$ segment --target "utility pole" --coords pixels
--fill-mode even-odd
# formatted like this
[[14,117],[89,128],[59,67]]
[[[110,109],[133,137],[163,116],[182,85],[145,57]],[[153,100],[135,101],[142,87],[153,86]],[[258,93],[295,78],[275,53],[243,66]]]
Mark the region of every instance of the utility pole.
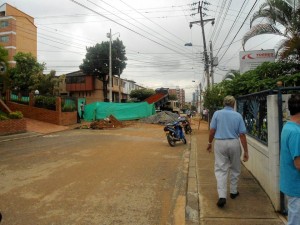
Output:
[[111,48],[112,42],[112,35],[111,30],[110,28],[110,33],[106,35],[109,36],[110,39],[109,44],[109,102],[112,102],[112,48],[111,50],[112,46]]
[[118,82],[119,86],[119,103],[121,103],[121,97],[122,99],[121,94],[121,85],[122,81],[120,77],[120,67],[119,70],[119,84]]
[[214,61],[213,54],[212,41],[210,41],[210,61],[211,71],[210,69],[211,83],[213,87],[214,84],[214,69],[213,71]]
[[205,73],[207,80],[207,87],[209,90],[210,86],[209,67],[209,60],[207,51],[205,35],[204,26],[205,24],[203,23],[207,22],[212,21],[212,24],[214,24],[214,17],[213,19],[209,19],[203,20],[203,14],[202,10],[203,8],[203,4],[209,4],[207,3],[202,1],[200,5],[200,1],[198,4],[198,13],[200,13],[200,21],[198,21],[190,22],[190,28],[192,28],[192,25],[195,23],[200,23],[202,30],[203,44],[204,48],[204,52],[205,68]]

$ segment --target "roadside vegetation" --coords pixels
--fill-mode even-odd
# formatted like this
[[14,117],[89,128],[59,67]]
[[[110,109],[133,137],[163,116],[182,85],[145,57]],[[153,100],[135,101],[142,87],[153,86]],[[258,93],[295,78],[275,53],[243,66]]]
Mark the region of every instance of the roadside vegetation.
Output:
[[212,112],[222,107],[223,98],[227,95],[232,95],[236,97],[266,90],[275,89],[282,85],[284,87],[296,86],[300,86],[300,64],[291,62],[286,62],[281,61],[273,63],[266,62],[259,66],[255,69],[241,74],[235,70],[235,76],[229,76],[221,82],[215,85],[211,89],[204,91],[204,108],[208,109]]
[[1,111],[0,112],[0,121],[4,120],[15,119],[19,119],[23,118],[23,116],[22,112],[18,111],[8,113],[8,114]]
[[227,73],[223,81],[213,86],[210,90],[206,90],[204,94],[204,108],[208,108],[212,112],[221,107],[223,98],[227,95],[232,95],[236,97],[271,89],[275,89],[279,86],[287,87],[294,86],[300,86],[300,7],[293,7],[282,0],[267,0],[261,4],[259,10],[255,12],[250,20],[250,30],[243,36],[242,45],[244,49],[247,41],[252,38],[259,35],[268,34],[280,35],[284,38],[277,44],[276,59],[275,63],[266,62],[259,66],[255,69],[241,74],[237,70],[232,70]]

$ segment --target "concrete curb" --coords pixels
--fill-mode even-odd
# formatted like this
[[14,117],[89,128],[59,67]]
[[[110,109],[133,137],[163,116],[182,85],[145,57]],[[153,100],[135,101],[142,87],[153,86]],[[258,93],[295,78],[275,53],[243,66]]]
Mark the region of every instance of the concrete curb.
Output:
[[36,137],[43,135],[43,134],[32,132],[24,132],[26,133],[14,134],[2,136],[0,136],[0,143],[3,142],[13,141],[16,140],[25,139],[29,138]]
[[186,217],[186,224],[189,225],[194,225],[199,224],[199,201],[197,171],[197,151],[196,138],[195,136],[191,136],[191,144],[190,149],[189,166],[187,181],[186,207],[185,211]]

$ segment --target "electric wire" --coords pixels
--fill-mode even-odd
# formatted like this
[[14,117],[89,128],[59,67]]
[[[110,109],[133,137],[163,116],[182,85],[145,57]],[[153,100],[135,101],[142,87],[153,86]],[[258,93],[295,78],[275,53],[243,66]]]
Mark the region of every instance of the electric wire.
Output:
[[214,27],[210,40],[214,39],[215,34],[219,24],[221,16],[222,16],[223,12],[223,10],[227,1],[228,0],[223,0],[222,3],[221,7],[220,7],[221,9],[216,20],[214,21],[216,21],[214,25]]
[[[153,37],[160,40],[161,41],[166,42],[166,41],[159,37],[155,36],[151,33],[144,29],[139,27],[134,24],[130,22],[126,21],[126,22],[135,27],[138,29],[139,29]],[[168,40],[172,42],[174,42],[174,41],[162,35],[151,28],[148,27],[143,24],[142,25],[142,26],[153,31],[157,34]],[[182,51],[185,51],[185,49],[177,43],[176,44],[176,45],[173,44],[168,42],[168,44]],[[109,12],[108,10],[89,0],[86,0],[99,8],[103,9],[108,12]],[[122,11],[118,10],[120,12],[130,18],[141,24],[141,23],[134,19],[128,15],[123,13]],[[99,0],[102,2],[103,2],[111,7],[116,9],[116,8],[108,3],[107,3],[103,0]],[[120,19],[122,19],[121,17],[113,13],[111,13],[115,16]],[[180,47],[180,48],[178,47],[179,45]]]
[[223,44],[222,42],[221,46],[218,51],[216,55],[217,56],[223,46],[229,35],[233,29],[233,28],[236,24],[236,22],[239,17],[246,2],[247,1],[248,3],[248,0],[244,0],[244,1],[240,9],[240,10],[237,15],[235,20],[229,30],[225,38],[224,39]]
[[259,0],[255,0],[255,1],[249,12],[246,17],[244,21],[235,35],[230,44],[226,50],[223,54],[219,61],[219,63],[220,63],[224,56],[227,52],[234,40],[243,26],[245,22],[248,18],[251,12],[252,12],[258,1]]
[[[180,38],[176,35],[170,32],[163,27],[159,24],[155,22],[149,18],[145,16],[145,15],[141,13],[137,10],[133,8],[133,7],[126,3],[122,0],[120,0],[122,3],[136,12],[141,15],[148,20],[154,24],[158,26],[165,31],[179,40],[185,42],[184,40]],[[104,0],[100,0],[102,1]]]
[[225,22],[225,19],[227,15],[229,9],[232,2],[232,0],[229,0],[229,4],[228,2],[226,10],[223,16],[223,19],[221,21],[220,27],[215,36],[214,35],[214,39],[213,42],[216,43],[216,41],[218,38],[221,30],[222,30],[224,22]]

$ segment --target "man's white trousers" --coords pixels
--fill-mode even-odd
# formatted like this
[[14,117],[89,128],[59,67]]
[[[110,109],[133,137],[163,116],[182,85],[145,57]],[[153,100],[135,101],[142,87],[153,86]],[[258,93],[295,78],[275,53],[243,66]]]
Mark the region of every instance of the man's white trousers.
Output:
[[232,139],[220,140],[216,139],[214,144],[215,166],[215,174],[217,182],[217,189],[219,198],[227,198],[227,182],[228,172],[230,175],[230,193],[236,194],[237,192],[238,181],[241,170],[241,160],[240,162],[241,154],[241,147],[239,139]]

